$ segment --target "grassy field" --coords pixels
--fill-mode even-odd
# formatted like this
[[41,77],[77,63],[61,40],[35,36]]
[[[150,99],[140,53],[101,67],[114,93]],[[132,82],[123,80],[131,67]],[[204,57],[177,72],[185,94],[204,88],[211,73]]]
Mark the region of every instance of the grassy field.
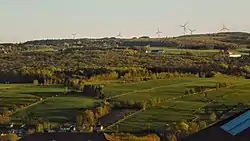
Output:
[[57,95],[58,93],[62,93],[64,91],[63,87],[59,85],[43,86],[36,86],[32,84],[1,84],[0,87],[0,103],[1,107],[4,107],[9,109],[14,109],[21,106],[28,105],[34,103],[41,98],[52,97],[50,96]]
[[[247,103],[250,102],[250,96],[248,96],[249,91],[250,92],[249,81],[245,79],[237,78],[224,77],[220,76],[221,77],[209,78],[187,78],[167,80],[157,80],[141,83],[136,84],[138,85],[132,85],[130,84],[118,86],[114,86],[111,88],[106,88],[106,92],[110,91],[115,90],[116,94],[121,93],[128,93],[127,95],[123,95],[113,98],[116,100],[121,101],[128,100],[141,101],[146,100],[152,98],[170,98],[179,96],[184,94],[185,89],[190,88],[196,86],[215,86],[215,82],[229,82],[232,87],[226,88],[221,88],[221,89],[208,92],[208,96],[210,100],[215,100],[215,102],[211,103],[205,99],[203,94],[188,96],[174,100],[170,100],[166,102],[157,105],[139,113],[127,119],[119,124],[119,130],[124,132],[137,131],[141,131],[149,126],[154,129],[161,127],[166,123],[178,122],[182,120],[192,120],[199,116],[201,120],[202,119],[208,119],[208,115],[204,116],[204,109],[207,107],[220,107],[220,104],[225,104],[229,106],[233,106],[239,102]],[[116,126],[110,129],[112,131],[116,130]],[[131,89],[130,94],[128,89]],[[113,92],[112,95],[116,95]],[[126,89],[126,92],[123,91]]]
[[[97,101],[93,99],[84,97],[80,95],[62,95],[64,91],[64,87],[61,85],[52,85],[38,86],[31,84],[0,84],[0,103],[1,107],[5,107],[9,110],[16,109],[20,109],[10,117],[12,121],[20,121],[20,119],[29,114],[32,113],[34,117],[43,119],[47,121],[54,122],[63,122],[74,121],[76,117],[76,110],[90,108],[96,105]],[[42,97],[43,101],[38,102]],[[33,105],[29,107],[30,104],[35,104]]]
[[12,117],[12,121],[20,120],[20,118],[31,113],[35,116],[34,117],[43,119],[50,122],[56,123],[71,122],[75,121],[76,117],[76,114],[77,110],[81,109],[85,109],[93,107],[97,104],[97,101],[93,100],[93,99],[80,96],[72,96],[69,95],[65,96],[55,97],[36,105],[16,113]]
[[[208,107],[220,107],[221,104],[232,106],[239,102],[246,103],[250,103],[250,97],[248,93],[250,93],[249,80],[241,78],[232,77],[221,75],[217,75],[213,78],[202,78],[194,77],[176,78],[157,80],[153,80],[135,83],[126,84],[114,83],[107,84],[104,88],[104,90],[106,97],[116,101],[130,101],[132,100],[136,102],[146,101],[153,98],[167,99],[153,107],[151,107],[145,111],[139,112],[136,114],[119,123],[119,130],[124,132],[137,131],[141,131],[149,126],[155,129],[161,127],[166,123],[177,122],[183,120],[191,120],[200,117],[200,119],[207,119],[208,115],[204,115],[204,109]],[[98,104],[98,101],[91,98],[87,98],[80,95],[63,95],[61,94],[64,90],[61,85],[37,86],[31,84],[27,85],[15,84],[5,84],[0,85],[1,107],[14,108],[29,103],[34,103],[42,97],[46,100],[41,101],[41,102],[19,111],[11,116],[11,120],[15,122],[20,121],[20,119],[32,113],[33,117],[42,119],[49,122],[58,123],[73,122],[76,118],[76,112],[80,109],[84,109],[91,108]],[[228,88],[223,88],[207,92],[209,100],[214,100],[214,102],[207,101],[203,94],[191,95],[181,97],[187,89],[193,88],[196,86],[205,86],[209,89],[214,88],[217,82],[227,82],[230,87]],[[121,117],[128,111],[124,111],[121,115],[121,111],[115,111],[112,116],[117,121],[119,117]],[[105,122],[110,124],[115,121],[109,122],[110,117],[105,119]],[[108,130],[114,131],[116,127],[115,125]],[[175,98],[179,98],[174,100],[171,98]]]
[[148,100],[152,98],[164,98],[166,99],[171,98],[182,95],[184,94],[185,90],[192,88],[196,86],[200,86],[215,87],[217,81],[218,82],[231,82],[232,84],[245,82],[245,81],[241,79],[221,77],[209,78],[204,78],[190,77],[188,78],[175,78],[163,80],[153,80],[145,82],[141,82],[133,84],[129,84],[109,86],[104,88],[104,90],[105,94],[109,97],[113,97],[116,101],[121,101],[134,100],[139,102],[140,101]]

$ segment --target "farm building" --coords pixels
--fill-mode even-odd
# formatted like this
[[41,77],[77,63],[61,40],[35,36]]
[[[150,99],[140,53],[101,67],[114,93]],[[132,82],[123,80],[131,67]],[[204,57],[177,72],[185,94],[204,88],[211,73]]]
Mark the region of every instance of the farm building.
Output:
[[184,139],[182,140],[185,141],[249,141],[250,137],[250,109],[248,109],[235,115],[219,122],[207,128]]
[[241,57],[241,54],[230,54],[229,57],[233,58],[237,58]]
[[76,127],[73,125],[64,125],[60,127],[60,132],[75,132],[76,131]]
[[241,57],[241,54],[235,54],[227,50],[222,51],[230,57],[233,58],[237,58]]
[[11,133],[15,134],[20,137],[25,135],[26,134],[28,130],[34,130],[36,129],[36,125],[27,125],[23,124],[25,125],[10,124],[1,124],[0,127],[0,133],[3,134],[11,134]]
[[151,50],[151,53],[164,54],[165,52],[165,50]]

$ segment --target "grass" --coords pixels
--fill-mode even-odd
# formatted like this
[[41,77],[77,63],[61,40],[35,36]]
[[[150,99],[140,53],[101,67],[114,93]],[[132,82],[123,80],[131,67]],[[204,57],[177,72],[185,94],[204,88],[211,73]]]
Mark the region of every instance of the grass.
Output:
[[176,101],[162,104],[152,108],[146,111],[144,111],[130,118],[119,124],[120,130],[121,131],[125,132],[134,131],[140,131],[145,129],[149,125],[153,128],[155,129],[159,127],[161,127],[166,123],[177,122],[183,120],[190,120],[194,118],[194,115],[191,113],[200,107],[205,105],[205,103],[199,102],[188,101],[182,100],[178,100],[180,101]]
[[83,97],[79,95],[79,96],[73,95],[75,96],[64,95],[66,96],[55,97],[36,105],[24,110],[17,113],[12,116],[12,120],[14,121],[16,120],[20,120],[21,117],[28,115],[28,113],[33,113],[34,117],[43,119],[43,120],[55,123],[71,122],[75,121],[76,117],[76,112],[80,109],[85,109],[93,107],[98,103],[94,100],[90,98]]
[[[38,86],[31,84],[0,84],[0,105],[9,109],[9,110],[19,108],[21,109],[10,117],[12,121],[20,121],[22,117],[26,116],[31,113],[32,113],[34,117],[43,119],[46,121],[58,123],[63,122],[71,122],[75,120],[76,116],[76,111],[80,109],[84,109],[94,107],[97,103],[97,101],[93,99],[84,97],[79,94],[75,95],[61,95],[64,91],[64,87],[61,85],[52,85]],[[35,103],[41,99],[42,98],[45,100],[33,106],[23,109],[19,107],[23,106],[27,106],[31,104]]]
[[241,80],[243,79],[229,78],[223,77],[209,78],[208,78],[186,77],[188,78],[179,78],[163,80],[155,80],[144,82],[142,82],[133,84],[115,85],[117,86],[106,87],[104,90],[105,94],[109,97],[113,97],[117,101],[124,101],[133,100],[138,102],[148,100],[152,98],[166,98],[164,99],[172,98],[178,96],[183,95],[186,89],[194,88],[192,87],[203,85],[201,86],[215,87],[217,81],[218,82],[226,82],[230,79],[230,82],[235,83],[237,83],[241,81],[245,82]]
[[[149,126],[154,129],[161,127],[167,123],[178,122],[182,120],[191,120],[199,117],[202,119],[208,119],[209,114],[204,116],[204,108],[212,106],[220,108],[220,104],[225,104],[229,106],[235,105],[239,102],[248,103],[250,102],[250,98],[249,94],[250,90],[250,87],[247,87],[249,82],[248,80],[239,78],[227,77],[222,76],[218,75],[217,77],[213,78],[186,78],[167,80],[157,80],[141,83],[134,85],[126,84],[128,85],[114,86],[105,90],[112,91],[113,88],[116,93],[122,92],[130,90],[132,91],[127,95],[122,95],[119,97],[115,97],[115,100],[122,101],[131,100],[138,101],[142,101],[147,100],[151,98],[170,98],[178,96],[183,95],[185,90],[194,86],[215,86],[216,82],[228,82],[233,86],[229,88],[222,88],[216,91],[208,92],[209,99],[216,100],[214,103],[208,103],[205,98],[202,94],[198,95],[188,96],[175,100],[171,100],[157,105],[135,115],[127,119],[119,124],[119,130],[123,132],[138,131],[143,130]],[[115,125],[114,128],[108,130],[115,131],[116,127]],[[146,90],[146,91],[139,91],[133,92],[136,90]],[[154,89],[147,91],[150,87]],[[116,94],[112,93],[114,95]]]
[[64,91],[63,87],[59,85],[43,86],[36,86],[32,84],[1,84],[0,87],[0,103],[1,107],[5,107],[9,109],[14,109],[23,105],[30,104],[34,103],[42,97],[50,97],[53,95],[55,95]]

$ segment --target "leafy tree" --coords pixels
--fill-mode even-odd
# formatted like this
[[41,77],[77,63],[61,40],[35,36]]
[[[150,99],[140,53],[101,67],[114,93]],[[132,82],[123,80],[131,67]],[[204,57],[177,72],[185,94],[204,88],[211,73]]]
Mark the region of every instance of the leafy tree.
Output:
[[166,138],[167,140],[168,141],[177,141],[177,139],[176,135],[172,134],[167,134]]
[[1,136],[0,137],[0,141],[16,141],[20,139],[16,134],[9,134]]
[[205,129],[206,127],[207,126],[205,121],[200,121],[199,124],[199,128],[201,129]]
[[84,112],[83,119],[84,123],[86,123],[90,125],[91,126],[93,126],[95,123],[95,118],[94,114],[91,110],[87,110]]
[[178,126],[180,130],[184,131],[188,131],[189,127],[189,125],[183,121],[179,123]]
[[189,123],[189,132],[192,134],[198,132],[199,130],[200,129],[198,124],[194,122],[190,122],[192,123]]
[[216,122],[217,117],[215,113],[212,113],[209,117],[210,121],[214,122],[215,120]]
[[36,127],[36,132],[42,132],[43,133],[44,132],[44,128],[42,124],[37,124]]

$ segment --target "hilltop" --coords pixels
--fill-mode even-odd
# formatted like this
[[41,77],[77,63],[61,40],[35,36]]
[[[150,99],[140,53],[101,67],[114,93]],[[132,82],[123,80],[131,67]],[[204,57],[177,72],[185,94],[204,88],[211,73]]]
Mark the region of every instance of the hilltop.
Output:
[[125,38],[117,38],[113,37],[109,38],[91,39],[84,38],[82,39],[58,39],[38,40],[28,41],[23,43],[17,44],[2,44],[2,46],[8,46],[12,45],[19,46],[49,46],[66,47],[73,46],[89,48],[94,48],[98,47],[98,49],[119,47],[120,46],[142,46],[163,47],[175,47],[189,49],[234,49],[242,47],[247,47],[250,43],[250,33],[240,32],[222,32],[220,33],[198,34],[191,35],[187,35],[175,37],[157,38],[151,38],[147,36],[138,37],[130,38],[131,39]]

